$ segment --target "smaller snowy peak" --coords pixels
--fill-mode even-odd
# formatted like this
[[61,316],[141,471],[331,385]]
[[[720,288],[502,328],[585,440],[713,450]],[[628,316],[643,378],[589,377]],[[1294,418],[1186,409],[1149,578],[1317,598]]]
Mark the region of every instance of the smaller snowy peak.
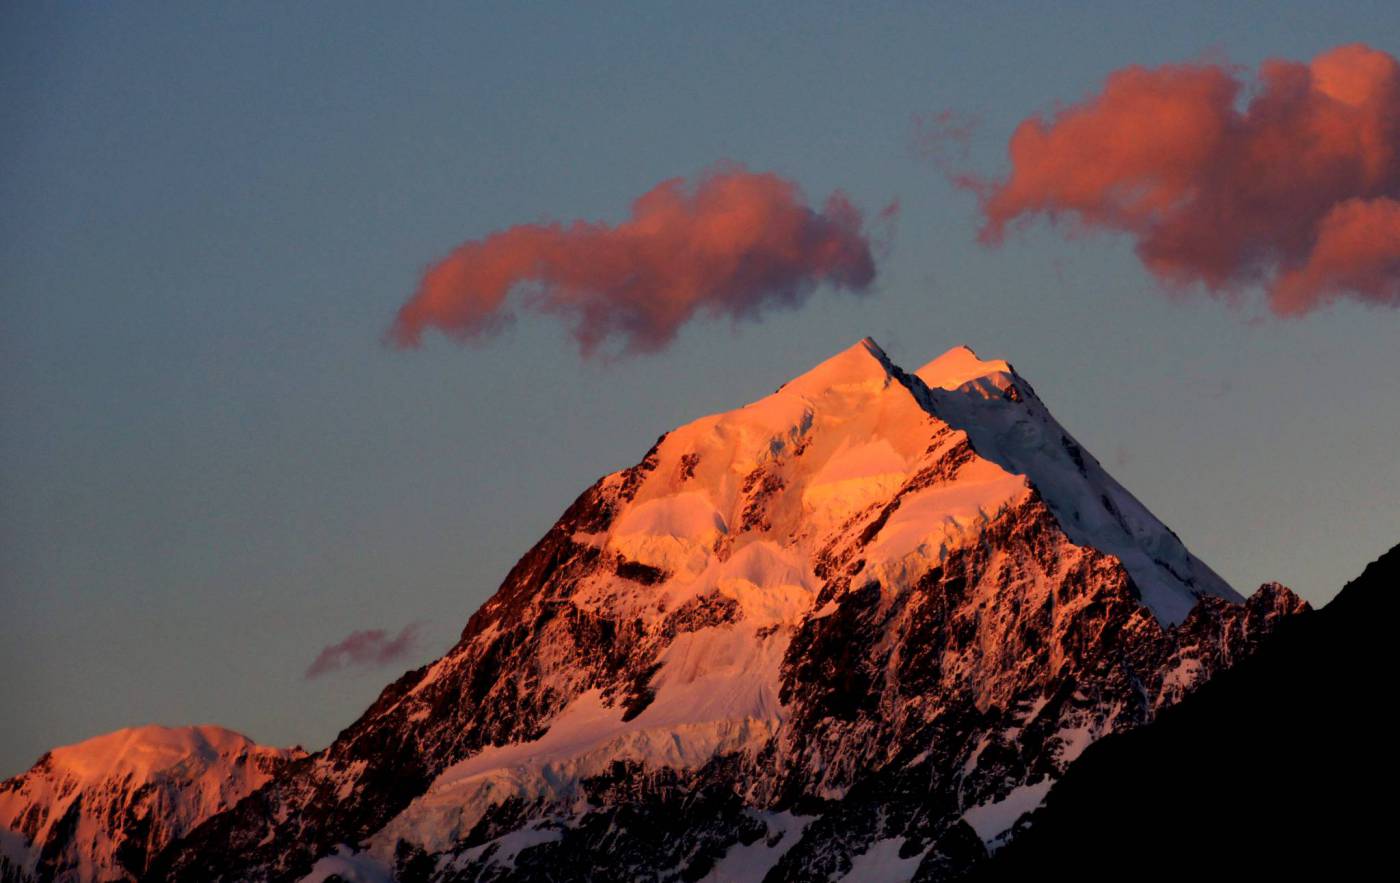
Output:
[[974,391],[989,397],[1000,397],[1015,386],[1016,375],[1013,367],[1005,360],[982,360],[969,346],[961,345],[948,350],[916,371],[915,375],[930,389]]
[[169,727],[154,725],[123,729],[49,751],[28,771],[0,784],[0,880],[74,881],[140,879],[147,863],[166,843],[260,787],[290,763],[306,755],[300,748],[286,749],[263,746],[234,731],[212,725]]
[[164,773],[177,766],[189,764],[192,759],[208,762],[222,756],[235,756],[262,748],[238,732],[212,725],[177,727],[148,725],[118,730],[76,744],[55,748],[49,752],[49,764],[52,769],[86,783],[130,776],[146,780]]

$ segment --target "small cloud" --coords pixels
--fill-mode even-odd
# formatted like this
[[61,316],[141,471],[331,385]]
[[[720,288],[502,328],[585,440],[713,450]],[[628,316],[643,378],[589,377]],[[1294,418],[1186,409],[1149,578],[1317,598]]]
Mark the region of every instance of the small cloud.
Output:
[[953,175],[955,182],[978,195],[985,221],[980,237],[985,244],[1001,244],[1010,225],[1038,217],[1072,222],[1067,232],[1098,229],[1128,234],[1144,267],[1170,288],[1196,287],[1229,300],[1247,288],[1262,286],[1276,315],[1298,316],[1342,297],[1383,306],[1400,306],[1400,63],[1389,54],[1359,43],[1331,49],[1308,62],[1267,60],[1249,82],[1237,67],[1211,62],[1120,69],[1110,75],[1100,93],[1048,115],[1028,118],[1017,127],[1008,145],[1012,169],[1004,181]]
[[341,641],[323,648],[305,672],[305,678],[310,679],[352,667],[364,669],[380,668],[400,662],[410,656],[418,648],[420,623],[409,623],[397,636],[390,638],[386,630],[378,629],[355,631]]
[[[876,276],[876,256],[860,210],[838,190],[819,209],[809,205],[796,184],[773,173],[753,173],[728,163],[709,170],[691,184],[679,178],[664,181],[634,201],[630,218],[617,226],[586,221],[518,225],[462,244],[426,272],[416,292],[399,310],[388,337],[398,347],[416,347],[430,327],[469,343],[491,337],[520,309],[558,318],[568,326],[584,358],[606,349],[623,355],[663,350],[682,327],[699,315],[752,321],[771,309],[800,307],[820,284],[859,295],[869,290]],[[890,229],[899,211],[894,202],[875,221],[880,231]]]
[[916,116],[914,120],[914,147],[916,154],[941,169],[950,169],[954,161],[965,162],[968,158],[971,140],[981,125],[980,121],[975,115],[950,109],[946,109],[938,113],[925,116]]

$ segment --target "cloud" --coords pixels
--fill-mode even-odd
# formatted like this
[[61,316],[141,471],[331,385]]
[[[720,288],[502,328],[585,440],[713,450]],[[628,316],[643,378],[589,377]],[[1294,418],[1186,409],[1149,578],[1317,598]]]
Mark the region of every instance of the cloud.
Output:
[[915,117],[913,123],[913,146],[916,154],[930,162],[956,180],[960,177],[953,167],[955,162],[967,162],[972,139],[982,125],[981,120],[974,115],[950,109],[946,109],[933,115]]
[[1322,299],[1332,299],[1345,291],[1377,303],[1400,306],[1400,201],[1379,198],[1374,200],[1355,199],[1344,202],[1331,209],[1320,223],[1316,240],[1306,263],[1281,275],[1274,289],[1274,307],[1282,314],[1304,313]]
[[1300,315],[1340,297],[1396,307],[1400,300],[1400,62],[1386,53],[1357,43],[1332,49],[1308,63],[1267,60],[1250,83],[1238,68],[1208,63],[1126,68],[1110,74],[1100,94],[1044,117],[1026,118],[1014,132],[1009,147],[1012,171],[1004,181],[963,179],[960,183],[978,192],[985,220],[981,240],[999,245],[1012,223],[1037,217],[1072,220],[1081,229],[1104,229],[1129,234],[1146,269],[1171,287],[1199,285],[1212,294],[1232,298],[1251,286],[1262,285],[1279,315]]
[[[860,210],[839,190],[819,210],[809,207],[797,185],[772,173],[754,173],[730,164],[710,169],[691,185],[679,178],[662,182],[634,201],[630,218],[616,226],[586,221],[518,225],[463,244],[427,271],[414,295],[401,307],[389,333],[390,342],[401,347],[418,347],[425,329],[434,328],[468,342],[492,336],[517,308],[557,317],[566,323],[585,358],[605,348],[625,354],[662,350],[697,315],[753,320],[768,309],[800,307],[820,283],[859,294],[868,290],[876,275],[875,258]],[[894,204],[879,217],[880,224],[893,220]]]
[[341,641],[323,648],[305,672],[305,678],[310,679],[351,667],[376,668],[392,665],[409,657],[418,645],[420,623],[410,623],[396,636],[391,639],[385,630],[379,629],[356,631]]

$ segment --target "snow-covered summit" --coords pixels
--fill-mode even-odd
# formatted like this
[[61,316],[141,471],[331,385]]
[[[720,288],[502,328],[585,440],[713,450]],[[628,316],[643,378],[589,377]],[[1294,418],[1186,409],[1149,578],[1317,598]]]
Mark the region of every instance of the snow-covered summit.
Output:
[[872,384],[879,387],[893,377],[896,368],[873,338],[866,337],[850,347],[782,385],[778,391],[799,395],[809,394],[822,395],[833,389]]
[[952,348],[923,366],[914,373],[929,389],[957,390],[974,381],[987,380],[998,390],[1005,390],[1011,386],[1015,371],[1009,363],[1003,360],[981,360],[969,346],[960,345]]
[[122,729],[94,737],[80,743],[54,748],[49,753],[50,768],[72,778],[80,787],[104,780],[133,778],[148,781],[174,767],[191,764],[192,760],[213,762],[222,756],[235,756],[254,751],[283,755],[289,753],[278,749],[264,749],[240,733],[213,725],[174,727],[147,725]]
[[655,452],[659,466],[640,487],[610,538],[611,546],[649,565],[687,572],[712,560],[713,550],[695,558],[681,548],[706,546],[744,521],[736,508],[754,471],[773,462],[763,479],[772,497],[768,534],[783,525],[793,537],[823,535],[840,521],[887,497],[914,476],[931,443],[930,427],[952,433],[943,441],[969,444],[975,461],[964,471],[957,494],[925,492],[899,506],[905,513],[917,513],[918,538],[907,534],[910,514],[896,518],[912,551],[944,525],[974,511],[988,517],[1027,486],[1040,495],[1074,542],[1117,556],[1134,579],[1148,607],[1164,623],[1180,622],[1202,594],[1238,600],[1238,594],[1184,548],[1180,540],[1104,470],[1055,419],[1006,360],[981,360],[966,346],[952,348],[910,375],[895,366],[874,340],[868,337],[780,387],[777,392],[740,409],[700,419],[665,436]]

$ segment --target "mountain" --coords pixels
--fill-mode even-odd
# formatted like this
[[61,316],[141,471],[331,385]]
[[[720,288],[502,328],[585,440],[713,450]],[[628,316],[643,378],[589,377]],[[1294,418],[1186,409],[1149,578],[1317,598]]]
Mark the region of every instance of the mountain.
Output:
[[1255,650],[1260,641],[1307,606],[1281,585],[1268,584],[1245,602],[1124,489],[1054,420],[1031,386],[1008,365],[958,348],[907,374],[867,339],[748,406],[698,420],[663,436],[637,465],[602,478],[579,497],[467,623],[458,642],[442,659],[399,678],[325,750],[292,763],[259,789],[172,842],[150,864],[148,879],[180,881],[340,880],[353,881],[945,879],[983,862],[1093,741],[1143,724]]
[[264,747],[235,732],[213,726],[171,728],[148,726],[126,729],[49,751],[26,773],[0,783],[0,880],[89,881],[133,880],[143,876],[151,858],[172,840],[184,835],[202,821],[226,809],[273,778],[304,751]]
[[663,436],[637,465],[605,477],[583,493],[469,620],[456,646],[437,662],[403,676],[329,746],[166,849],[151,872],[154,880],[448,880],[938,878],[982,858],[1092,741],[1145,723],[1210,677],[1251,653],[1261,638],[1305,605],[1284,588],[1269,584],[1244,603],[1066,433],[1012,366],[958,347],[909,375],[867,339],[745,408],[704,418]]
[[981,870],[980,880],[1072,877],[1077,880],[1121,880],[1144,862],[1143,833],[1148,831],[1159,846],[1150,852],[1154,877],[1176,879],[1209,866],[1212,876],[1243,879],[1367,879],[1388,863],[1391,819],[1383,807],[1400,788],[1390,757],[1394,741],[1381,698],[1393,688],[1392,624],[1400,613],[1400,549],[1398,545],[1372,564],[1321,610],[1293,619],[1262,644],[1254,656],[1213,680],[1146,727],[1106,739],[1089,749],[1050,792],[1044,807],[1025,820],[1025,830]]

